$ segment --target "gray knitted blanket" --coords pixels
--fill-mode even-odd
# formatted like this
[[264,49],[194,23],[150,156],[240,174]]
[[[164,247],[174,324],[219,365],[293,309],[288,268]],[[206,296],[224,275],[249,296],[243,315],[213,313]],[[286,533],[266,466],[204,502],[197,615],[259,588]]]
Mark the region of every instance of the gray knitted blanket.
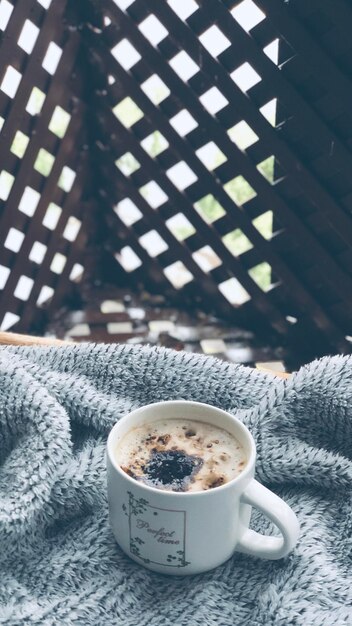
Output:
[[[24,348],[6,347],[0,349],[0,623],[10,626],[35,625],[130,626],[267,626],[271,625],[340,626],[352,623],[351,537],[352,533],[351,479],[352,475],[352,357],[327,357],[307,365],[286,381],[240,366],[229,365],[216,359],[158,348],[86,344],[61,348]],[[119,549],[109,528],[106,493],[105,444],[109,430],[118,419],[132,409],[158,400],[187,399],[209,403],[238,415],[252,432],[258,447],[257,479],[284,498],[297,514],[302,528],[299,544],[291,555],[278,561],[266,561],[238,554],[212,572],[185,578],[168,577],[147,571],[132,561]],[[270,524],[258,514],[253,514],[253,528],[268,533]]]

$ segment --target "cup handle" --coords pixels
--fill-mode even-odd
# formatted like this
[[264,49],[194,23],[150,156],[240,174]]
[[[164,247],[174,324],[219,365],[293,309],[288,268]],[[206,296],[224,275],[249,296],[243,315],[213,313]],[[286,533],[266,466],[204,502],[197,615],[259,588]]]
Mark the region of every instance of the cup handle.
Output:
[[273,537],[261,534],[250,529],[246,529],[236,546],[236,550],[243,553],[272,560],[279,559],[287,555],[295,546],[297,542],[299,533],[299,523],[295,514],[289,506],[280,498],[268,489],[259,483],[253,478],[241,496],[241,502],[254,506],[267,516],[281,531],[281,537]]

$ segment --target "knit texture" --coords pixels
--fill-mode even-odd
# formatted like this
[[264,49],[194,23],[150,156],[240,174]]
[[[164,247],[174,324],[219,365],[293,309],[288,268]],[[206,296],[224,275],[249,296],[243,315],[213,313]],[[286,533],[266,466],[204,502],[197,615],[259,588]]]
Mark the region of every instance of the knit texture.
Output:
[[[272,625],[339,626],[352,623],[351,539],[352,535],[351,493],[352,463],[352,357],[325,357],[304,367],[287,381],[204,356],[148,347],[84,344],[65,347],[4,347],[0,349],[0,623],[10,626],[35,625],[130,626],[268,626]],[[278,561],[267,561],[235,553],[229,561],[209,573],[181,578],[152,573],[132,561],[118,547],[109,526],[106,491],[105,446],[108,433],[117,420],[131,410],[151,402],[173,399],[202,401],[229,411],[240,418],[254,435],[258,453],[256,478],[284,499],[296,513],[301,525],[300,541],[292,554]],[[270,532],[270,522],[254,511],[251,526],[261,532]]]

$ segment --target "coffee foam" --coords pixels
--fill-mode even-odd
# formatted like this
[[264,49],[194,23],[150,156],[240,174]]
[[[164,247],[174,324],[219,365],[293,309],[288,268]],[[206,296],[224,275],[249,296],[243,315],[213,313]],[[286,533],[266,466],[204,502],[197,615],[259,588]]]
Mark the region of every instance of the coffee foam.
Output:
[[[115,458],[123,470],[132,477],[149,485],[162,489],[191,492],[208,490],[229,482],[242,472],[246,464],[246,456],[243,447],[235,437],[223,429],[207,423],[189,420],[172,418],[165,420],[160,420],[137,427],[128,432],[117,446],[115,453]],[[176,451],[181,452],[196,461],[196,468],[189,480],[184,482],[182,488],[159,484],[154,484],[146,474],[147,470],[155,456],[168,451],[173,451],[170,456],[175,455]]]

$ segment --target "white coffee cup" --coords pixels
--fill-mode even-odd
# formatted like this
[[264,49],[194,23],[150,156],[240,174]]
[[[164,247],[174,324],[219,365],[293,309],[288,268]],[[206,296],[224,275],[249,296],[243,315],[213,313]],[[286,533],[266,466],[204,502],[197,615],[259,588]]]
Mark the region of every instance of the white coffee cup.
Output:
[[[116,423],[109,435],[107,443],[107,475],[110,521],[115,538],[124,552],[136,562],[156,572],[175,575],[197,574],[214,568],[223,563],[233,555],[235,551],[268,559],[280,559],[289,553],[297,543],[299,531],[298,519],[290,507],[280,498],[254,479],[256,452],[254,440],[247,428],[237,418],[222,410],[203,403],[187,401],[168,401],[155,403],[136,409]],[[221,427],[236,437],[244,448],[247,456],[247,463],[241,474],[226,484],[210,490],[193,492],[177,492],[161,490],[136,481],[121,469],[116,459],[116,448],[118,443],[132,428],[158,420],[176,418],[205,422]],[[280,530],[281,536],[266,536],[249,529],[252,505],[264,513]]]

